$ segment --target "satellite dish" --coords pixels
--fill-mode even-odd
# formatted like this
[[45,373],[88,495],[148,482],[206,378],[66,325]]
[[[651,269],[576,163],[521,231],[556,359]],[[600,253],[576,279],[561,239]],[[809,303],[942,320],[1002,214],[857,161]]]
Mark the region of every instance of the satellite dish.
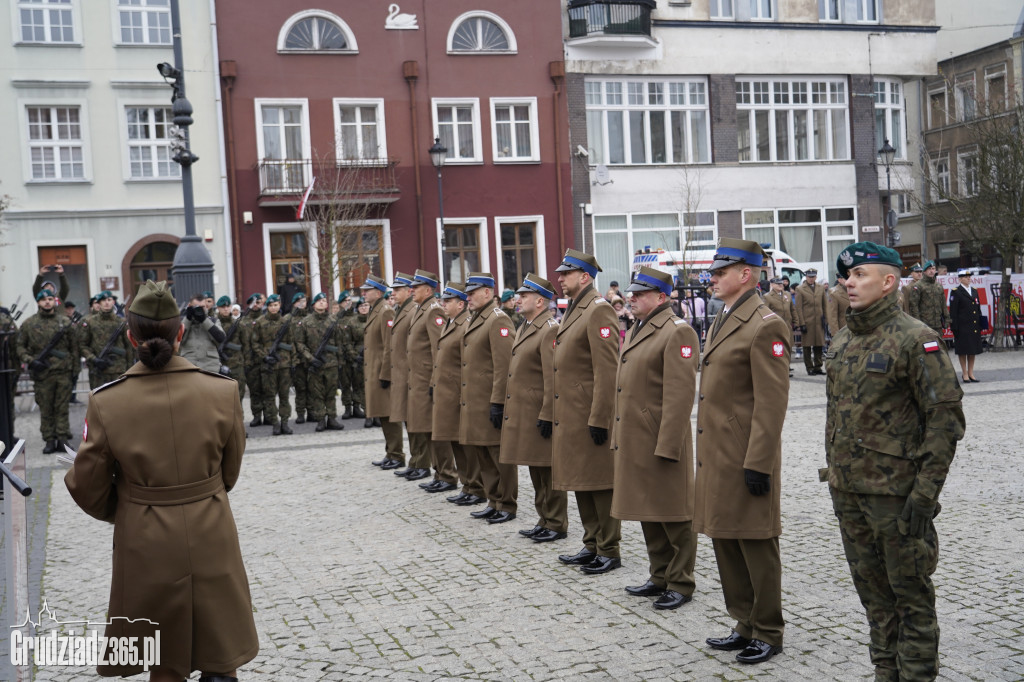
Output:
[[597,184],[604,185],[612,182],[609,175],[608,167],[603,164],[596,165],[595,176]]

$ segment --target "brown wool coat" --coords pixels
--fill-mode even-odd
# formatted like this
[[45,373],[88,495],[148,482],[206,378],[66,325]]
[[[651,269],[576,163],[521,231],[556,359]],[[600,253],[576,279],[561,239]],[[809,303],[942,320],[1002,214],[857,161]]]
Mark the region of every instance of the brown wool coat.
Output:
[[[259,648],[245,568],[227,492],[238,480],[246,440],[237,386],[233,380],[200,370],[182,357],[172,357],[167,367],[155,372],[138,362],[119,379],[93,392],[89,401],[82,445],[73,467],[66,473],[65,484],[77,504],[92,517],[114,523],[111,590],[107,616],[150,620],[160,624],[161,664],[183,678],[194,670],[229,671],[253,659]],[[108,637],[152,635],[153,626],[116,620],[105,629]],[[102,676],[129,676],[143,671],[140,666],[99,667]]]
[[823,319],[826,308],[826,297],[827,287],[820,283],[816,283],[814,289],[812,289],[806,281],[795,288],[796,298],[795,304],[796,320],[795,324],[799,326],[807,326],[807,331],[802,333],[802,343],[803,347],[814,346],[823,346],[825,342]]
[[543,311],[531,322],[524,322],[516,334],[509,368],[505,407],[505,419],[501,434],[500,462],[506,464],[551,467],[551,437],[544,439],[536,426],[538,420],[553,421],[553,370],[554,342],[558,327],[552,311]]
[[843,328],[846,326],[846,315],[850,305],[848,292],[842,284],[837,284],[829,290],[826,303],[827,309],[826,317],[828,321],[830,334],[834,336]]
[[611,429],[614,406],[615,378],[618,361],[619,341],[618,319],[613,307],[591,287],[580,294],[572,310],[563,318],[557,334],[554,358],[554,425],[552,439],[552,482],[554,489],[580,491],[613,489],[614,458],[607,442],[599,446],[592,441],[589,426]]
[[[728,539],[767,539],[780,535],[781,435],[788,404],[791,334],[786,324],[755,295],[746,299],[731,312],[714,338],[707,342],[702,363],[699,394],[696,445],[697,468],[695,491],[694,530],[713,538]],[[770,494],[754,497],[746,488],[743,472],[745,468],[770,475]]]
[[390,398],[390,409],[389,420],[395,422],[407,420],[408,392],[408,353],[407,349],[409,326],[415,304],[410,297],[403,306],[396,307],[395,317],[389,331],[388,340],[390,347],[391,375]]
[[429,393],[438,342],[447,320],[444,310],[435,298],[431,298],[423,305],[418,307],[412,312],[407,345],[409,370],[408,375],[408,388],[407,429],[409,433],[428,433],[432,432],[433,407]]
[[628,332],[619,360],[615,394],[615,414],[610,441],[614,457],[615,479],[611,513],[615,518],[640,521],[665,522],[683,522],[693,519],[694,467],[690,416],[693,406],[700,350],[699,339],[695,331],[668,308],[657,313],[641,327],[635,338]]
[[462,386],[459,442],[468,445],[500,445],[501,431],[494,428],[490,421],[490,404],[505,404],[506,398],[507,376],[515,330],[512,321],[497,305],[497,301],[493,301],[476,315],[471,317],[463,338],[461,378]]
[[438,441],[459,441],[461,393],[461,371],[463,339],[466,326],[470,317],[469,310],[463,310],[457,317],[447,323],[438,340],[431,382],[433,389],[432,420],[432,439]]
[[791,329],[795,323],[795,307],[790,293],[785,291],[777,293],[770,291],[764,295],[764,301],[771,311],[779,315]]
[[380,380],[391,380],[390,337],[390,327],[394,319],[394,310],[381,298],[370,309],[364,330],[364,391],[366,417],[388,417],[390,413],[390,389],[381,388]]

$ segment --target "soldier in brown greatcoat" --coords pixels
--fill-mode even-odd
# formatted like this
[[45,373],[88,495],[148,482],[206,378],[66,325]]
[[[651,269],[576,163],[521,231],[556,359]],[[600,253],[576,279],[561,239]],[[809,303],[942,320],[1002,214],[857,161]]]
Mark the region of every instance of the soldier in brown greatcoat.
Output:
[[790,330],[781,318],[769,310],[757,294],[756,285],[764,260],[763,249],[754,241],[722,238],[711,267],[713,287],[725,304],[706,340],[700,382],[696,445],[697,463],[695,489],[694,530],[712,539],[727,610],[737,621],[730,636],[706,639],[708,645],[719,650],[740,651],[736,659],[744,663],[761,663],[782,651],[784,623],[781,600],[780,515],[781,436],[788,403],[789,380]]
[[500,308],[494,296],[494,277],[489,273],[471,272],[467,280],[468,306],[473,313],[465,331],[462,353],[462,390],[459,440],[468,456],[477,459],[489,506],[470,514],[475,518],[485,519],[490,523],[503,523],[515,518],[517,509],[518,473],[516,466],[499,463],[501,429],[504,421],[503,415],[514,330],[511,320]]
[[[783,288],[786,281],[783,277],[778,277],[770,280],[771,288],[763,297],[765,303],[771,311],[779,315],[791,330],[795,328],[795,309],[791,293]],[[791,365],[789,368],[789,377],[793,376]]]
[[825,342],[825,334],[826,286],[817,283],[817,270],[812,268],[805,271],[805,281],[796,288],[796,324],[801,331],[804,364],[808,375],[823,375],[823,349]]
[[674,609],[690,601],[695,588],[694,572],[697,538],[692,528],[694,475],[690,416],[692,412],[700,350],[699,339],[692,327],[674,315],[671,306],[672,276],[642,265],[626,291],[634,293],[631,307],[638,321],[627,334],[619,359],[615,396],[615,418],[610,436],[615,465],[615,484],[611,514],[618,519],[641,521],[650,563],[650,577],[643,585],[626,587],[627,592],[636,596],[658,596],[653,605],[658,610]]
[[[389,335],[391,369],[390,412],[389,417],[392,422],[408,422],[408,381],[409,377],[408,338],[409,329],[415,307],[409,286],[413,280],[412,276],[398,271],[392,284],[393,296],[396,303],[394,320],[390,326]],[[422,438],[410,437],[410,454],[408,468],[394,470],[395,475],[413,480],[418,480],[429,475],[429,451]]]
[[584,573],[604,573],[621,566],[619,547],[622,523],[611,515],[613,480],[613,458],[607,442],[614,406],[614,386],[619,346],[618,318],[613,308],[594,288],[593,280],[600,268],[593,256],[569,248],[557,270],[560,285],[564,293],[572,299],[558,330],[554,361],[554,414],[552,476],[554,489],[574,491],[584,531],[584,548],[574,555],[560,555],[559,560],[567,564],[580,566]]
[[551,481],[551,437],[553,425],[553,369],[554,343],[558,325],[549,306],[555,292],[549,281],[529,272],[517,294],[521,295],[521,311],[524,321],[516,332],[508,375],[508,387],[505,406],[505,422],[502,430],[500,460],[503,464],[528,465],[535,492],[535,505],[539,519],[532,528],[520,530],[519,534],[540,543],[565,538],[567,529],[567,493],[553,488]]
[[391,408],[390,403],[391,370],[390,351],[390,330],[394,320],[394,311],[384,299],[388,284],[377,276],[369,275],[366,282],[360,287],[366,302],[371,305],[364,329],[364,385],[366,417],[379,419],[385,439],[386,456],[371,463],[384,469],[397,469],[405,463],[401,422],[389,418]]
[[[437,350],[431,381],[433,447],[437,448],[438,457],[446,463],[438,466],[440,485],[426,490],[432,493],[456,489],[456,480],[462,479],[462,491],[445,499],[463,507],[485,502],[485,494],[476,458],[469,458],[459,442],[460,423],[462,350],[465,327],[468,323],[470,314],[467,308],[467,298],[464,283],[449,281],[441,297],[448,320],[437,343]],[[451,475],[453,459],[458,478]]]
[[841,276],[837,276],[837,282],[835,286],[828,290],[826,302],[827,311],[826,316],[828,323],[830,335],[834,337],[840,330],[846,326],[846,315],[850,306],[850,302],[846,287],[846,279]]
[[[407,343],[408,367],[407,429],[414,458],[419,459],[418,453],[425,451],[429,459],[427,465],[408,475],[409,481],[429,476],[431,463],[435,469],[435,479],[419,485],[426,490],[441,480],[439,454],[445,451],[434,448],[432,440],[432,404],[429,390],[437,348],[437,344],[446,321],[444,310],[433,296],[438,284],[438,275],[424,270],[416,270],[410,287],[415,308],[412,312]],[[455,473],[453,469],[445,472],[450,481]]]
[[[142,360],[113,382],[95,390],[90,398],[80,451],[64,482],[76,503],[91,516],[114,524],[111,586],[105,637],[153,637],[159,631],[159,664],[150,670],[151,680],[181,680],[197,669],[220,680],[234,679],[238,667],[255,658],[259,648],[248,583],[228,494],[238,480],[245,443],[242,412],[235,383],[225,376],[203,371],[175,353],[184,331],[176,303],[164,283],[145,282],[127,312],[129,338]],[[143,672],[142,663],[97,666],[100,676],[128,676]]]

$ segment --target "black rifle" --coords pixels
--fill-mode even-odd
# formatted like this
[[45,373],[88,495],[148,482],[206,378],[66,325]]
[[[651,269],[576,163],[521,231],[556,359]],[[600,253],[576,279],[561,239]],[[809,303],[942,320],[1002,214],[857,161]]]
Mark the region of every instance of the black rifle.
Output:
[[225,338],[218,346],[218,351],[222,364],[228,364],[228,357],[226,351],[236,352],[242,349],[241,345],[231,343],[243,318],[248,314],[249,309],[245,309],[233,323],[226,333]]
[[322,353],[329,348],[333,347],[336,352],[337,346],[329,346],[328,342],[330,339],[338,323],[338,319],[336,316],[331,325],[327,329],[320,342],[315,353],[313,363],[321,361]]
[[[71,317],[69,324],[59,328],[40,352],[34,359],[32,363],[43,363],[44,369],[48,367],[48,358],[52,355],[60,360],[68,356],[64,351],[57,350],[56,347],[61,341],[69,330],[82,319],[82,315],[76,311]],[[35,381],[39,380],[39,371],[30,371],[31,378]]]
[[285,319],[282,326],[276,335],[269,351],[264,359],[265,363],[269,359],[273,358],[273,362],[269,362],[266,364],[275,364],[279,359],[277,355],[279,347],[284,346],[286,350],[291,350],[291,346],[287,344],[282,344],[282,340],[289,327],[291,319],[289,318]]
[[101,350],[93,360],[93,365],[103,372],[109,365],[106,356],[110,353],[120,356],[124,356],[126,354],[124,350],[119,348],[114,348],[114,345],[124,332],[127,326],[127,321],[122,321]]

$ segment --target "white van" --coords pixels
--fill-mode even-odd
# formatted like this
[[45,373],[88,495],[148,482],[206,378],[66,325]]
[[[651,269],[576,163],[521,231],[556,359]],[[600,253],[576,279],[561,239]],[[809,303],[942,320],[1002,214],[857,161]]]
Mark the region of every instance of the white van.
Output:
[[[646,266],[671,274],[674,278],[677,284],[686,284],[681,279],[685,274],[695,278],[712,264],[715,247],[687,250],[685,257],[682,251],[667,251],[663,249],[654,250],[647,248],[634,254],[632,261],[632,272],[638,272],[641,265]],[[762,279],[770,279],[779,276],[789,279],[791,287],[795,287],[803,281],[804,267],[786,253],[778,249],[764,248],[770,258],[762,275]]]

